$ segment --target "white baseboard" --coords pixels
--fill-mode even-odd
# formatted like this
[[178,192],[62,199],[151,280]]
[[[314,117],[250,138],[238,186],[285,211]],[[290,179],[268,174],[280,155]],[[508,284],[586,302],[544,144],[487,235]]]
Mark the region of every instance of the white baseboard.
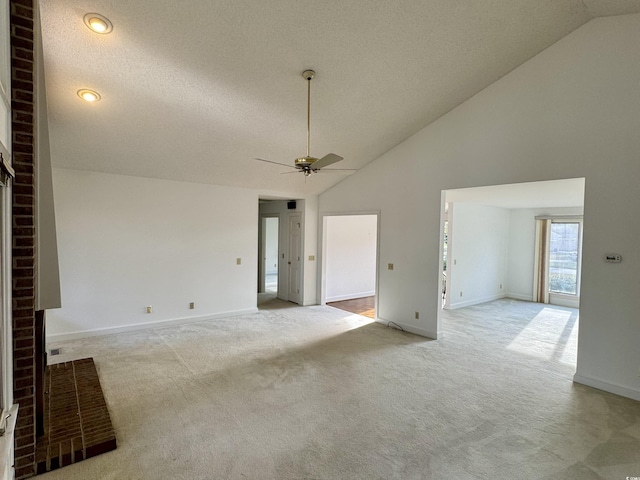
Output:
[[596,379],[575,374],[573,378],[574,382],[578,383],[601,390],[618,395],[640,401],[640,391],[635,389],[621,386]]
[[549,303],[553,305],[562,306],[572,308],[579,308],[580,298],[575,296],[549,293]]
[[259,309],[253,308],[233,311],[207,315],[161,320],[137,324],[78,331],[74,332],[57,334],[48,334],[46,337],[46,343],[52,342],[63,341],[89,337],[107,335],[125,332],[178,325],[205,321],[228,317],[257,313]]
[[[404,331],[432,339],[438,339],[438,334],[434,332],[428,330],[413,326],[394,321],[390,321],[399,326],[404,330]],[[381,318],[376,318],[375,321],[388,327],[389,321]]]
[[472,299],[461,302],[451,303],[449,304],[448,309],[451,310],[457,309],[488,302],[507,297],[505,293],[501,293],[490,296]]
[[526,295],[515,293],[509,293],[509,292],[505,294],[506,298],[508,298],[525,301],[532,302],[533,302],[533,296],[531,295]]
[[344,295],[340,295],[329,297],[327,297],[325,301],[326,303],[339,301],[355,299],[373,296],[375,296],[375,291],[368,291],[370,292],[353,293]]

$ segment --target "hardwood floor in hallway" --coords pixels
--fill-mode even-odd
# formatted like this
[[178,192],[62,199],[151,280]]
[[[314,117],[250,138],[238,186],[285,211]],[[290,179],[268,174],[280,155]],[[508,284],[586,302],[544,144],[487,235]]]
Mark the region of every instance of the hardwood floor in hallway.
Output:
[[333,307],[368,317],[374,319],[375,317],[375,296],[369,296],[355,299],[333,302],[328,302],[327,305]]

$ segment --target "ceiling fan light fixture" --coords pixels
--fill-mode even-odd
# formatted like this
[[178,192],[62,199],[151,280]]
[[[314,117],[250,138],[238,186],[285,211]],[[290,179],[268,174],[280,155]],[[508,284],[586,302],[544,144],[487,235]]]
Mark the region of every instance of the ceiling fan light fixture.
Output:
[[[255,160],[294,168],[298,171],[303,173],[305,177],[317,172],[324,168],[337,162],[343,160],[343,157],[332,153],[328,154],[320,158],[310,156],[310,127],[311,93],[311,81],[317,73],[313,70],[307,69],[302,72],[302,76],[307,82],[307,116],[306,155],[295,159],[293,166],[258,158]],[[335,169],[331,169],[330,171],[335,171]],[[286,173],[294,173],[292,172],[283,172]]]
[[79,97],[86,101],[90,103],[93,103],[98,101],[101,99],[101,95],[97,92],[93,90],[85,89],[80,89],[77,93]]
[[298,167],[303,168],[303,167],[312,165],[318,159],[310,156],[304,156],[306,157],[301,157],[296,159],[294,163],[295,166]]
[[100,34],[106,34],[110,33],[113,29],[113,25],[107,18],[102,15],[95,13],[87,13],[84,17],[84,22],[87,27],[94,32]]

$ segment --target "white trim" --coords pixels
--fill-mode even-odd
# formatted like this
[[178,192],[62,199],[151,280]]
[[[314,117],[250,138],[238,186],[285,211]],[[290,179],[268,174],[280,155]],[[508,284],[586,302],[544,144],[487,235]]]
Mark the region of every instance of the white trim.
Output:
[[533,217],[537,220],[547,220],[556,221],[560,223],[572,223],[576,221],[583,222],[583,215],[541,215]]
[[[11,215],[12,207],[12,189],[13,181],[7,180],[7,187],[0,187],[0,327],[0,411],[8,409],[13,403],[13,350],[12,327],[12,221]],[[11,152],[12,147],[11,108],[11,63],[10,40],[10,4],[9,0],[3,0],[0,4],[0,65],[0,101],[2,105],[0,112],[1,117],[0,124],[0,149],[3,153],[6,161],[12,163]]]
[[527,295],[515,293],[511,293],[507,292],[505,295],[506,298],[509,298],[524,301],[533,302],[534,300],[532,295]]
[[579,308],[580,304],[580,297],[575,295],[557,293],[549,292],[549,304],[566,307],[573,308]]
[[208,315],[162,320],[137,324],[123,325],[125,326],[110,327],[79,331],[68,333],[47,335],[46,343],[70,340],[81,338],[114,334],[118,333],[155,328],[159,328],[172,326],[218,319],[223,318],[257,313],[259,309],[255,308],[239,310]]
[[0,187],[0,254],[2,258],[0,262],[0,313],[0,410],[8,408],[13,402],[13,350],[12,327],[12,278],[11,263],[12,227],[11,218],[13,182],[9,181],[7,187]]
[[399,326],[405,331],[411,333],[431,339],[436,340],[438,339],[438,334],[434,332],[417,327],[409,325],[404,324],[399,322],[376,318],[375,321],[386,326],[391,322]]
[[500,293],[493,295],[489,296],[455,303],[451,303],[448,308],[448,310],[453,310],[474,305],[485,303],[507,297],[505,293]]
[[354,293],[336,296],[332,297],[328,297],[325,299],[325,303],[347,300],[363,298],[368,297],[375,296],[376,292],[374,291],[370,291],[366,292]]
[[6,430],[2,436],[0,436],[0,475],[2,480],[14,480],[14,450],[15,430],[18,414],[18,405],[14,404],[8,409],[2,411],[3,418],[7,418],[6,423]]
[[636,400],[640,402],[640,390],[630,388],[621,386],[593,378],[575,374],[573,378],[574,382],[611,393]]
[[326,299],[326,261],[327,239],[327,218],[334,216],[376,216],[376,269],[375,290],[372,294],[364,296],[375,296],[374,305],[375,312],[379,312],[379,295],[375,292],[379,292],[380,272],[380,250],[381,228],[381,210],[365,210],[363,211],[333,212],[319,212],[318,219],[318,240],[320,248],[318,250],[318,259],[320,268],[318,269],[317,296],[320,301],[319,305],[325,305],[329,301],[336,301]]
[[[454,215],[449,215],[446,199],[446,190],[441,190],[440,195],[440,217],[438,225],[439,231],[438,256],[437,287],[437,301],[435,302],[436,308],[436,325],[437,335],[431,338],[437,339],[441,333],[443,323],[442,316],[442,311],[449,308],[451,297],[449,276],[444,267],[444,243],[445,239],[444,234],[445,223],[447,223],[448,231],[447,235],[451,231],[452,225],[451,219]],[[447,241],[447,256],[446,260],[448,266],[449,265],[452,254],[451,242]],[[443,274],[446,274],[445,281],[445,296],[443,304],[442,282]]]

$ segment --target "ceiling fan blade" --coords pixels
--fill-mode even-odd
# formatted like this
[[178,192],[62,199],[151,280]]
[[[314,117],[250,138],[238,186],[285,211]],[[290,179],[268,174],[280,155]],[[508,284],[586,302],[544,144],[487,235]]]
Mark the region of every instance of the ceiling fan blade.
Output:
[[272,161],[259,158],[254,158],[254,160],[256,160],[264,162],[278,165],[283,166],[290,168],[295,168],[295,167],[290,165]]
[[332,153],[330,153],[313,163],[312,169],[321,169],[327,166],[335,163],[339,161],[343,160],[343,157]]
[[298,170],[296,171],[292,171],[282,172],[279,174],[288,174],[297,173],[302,170]]
[[343,169],[327,168],[323,168],[322,171],[344,171],[355,172],[358,170],[356,169]]
[[355,169],[323,169],[315,171],[315,173],[331,173],[333,172],[341,174],[347,174],[352,173],[358,171]]

